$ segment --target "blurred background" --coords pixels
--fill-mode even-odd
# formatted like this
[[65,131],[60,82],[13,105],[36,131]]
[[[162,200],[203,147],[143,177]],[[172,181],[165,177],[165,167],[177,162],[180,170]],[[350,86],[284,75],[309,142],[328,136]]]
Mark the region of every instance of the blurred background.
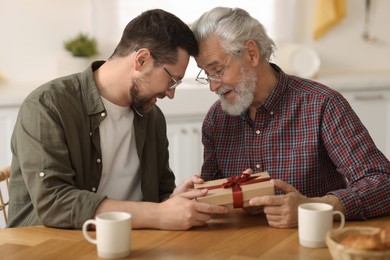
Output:
[[[63,42],[81,32],[89,34],[97,39],[101,58],[107,58],[119,40],[124,26],[133,18],[145,10],[153,8],[162,8],[175,14],[187,23],[191,23],[204,12],[216,6],[242,7],[264,24],[268,32],[275,40],[279,49],[288,44],[294,43],[303,44],[312,48],[318,53],[322,64],[318,73],[377,71],[390,70],[390,32],[388,28],[390,17],[387,13],[390,9],[390,1],[384,0],[372,0],[370,14],[370,31],[378,40],[374,43],[369,43],[363,40],[362,36],[365,18],[365,0],[346,0],[346,14],[339,24],[332,28],[327,33],[317,40],[313,40],[313,30],[315,19],[317,0],[263,0],[259,1],[245,0],[204,0],[192,1],[170,0],[69,0],[65,1],[55,0],[20,0],[14,1],[0,0],[0,73],[7,82],[37,82],[45,81],[62,74],[58,69],[60,60],[68,54],[63,47]],[[188,70],[188,77],[195,77],[194,72]]]
[[[181,0],[33,0],[0,0],[0,166],[10,163],[12,156],[9,145],[19,106],[29,92],[43,83],[55,77],[84,70],[92,59],[108,59],[119,40],[123,29],[128,22],[143,11],[154,8],[161,8],[173,13],[189,24],[199,17],[202,13],[216,6],[240,7],[245,9],[262,23],[270,35],[275,41],[278,48],[273,59],[278,64],[287,72],[319,81],[341,92],[348,100],[367,128],[380,150],[390,157],[390,87],[390,31],[388,27],[390,23],[390,1],[383,0],[212,0],[185,1]],[[187,176],[199,172],[202,163],[203,149],[201,142],[201,126],[203,118],[209,107],[218,97],[209,91],[207,86],[199,86],[194,79],[199,70],[192,58],[183,84],[177,89],[174,100],[159,100],[158,104],[166,115],[168,126],[168,136],[170,143],[170,163],[179,183]],[[76,61],[64,48],[64,42],[80,33],[84,33],[96,39],[98,45],[99,55],[89,59],[79,65],[71,62]],[[366,29],[374,40],[368,40],[362,37]]]

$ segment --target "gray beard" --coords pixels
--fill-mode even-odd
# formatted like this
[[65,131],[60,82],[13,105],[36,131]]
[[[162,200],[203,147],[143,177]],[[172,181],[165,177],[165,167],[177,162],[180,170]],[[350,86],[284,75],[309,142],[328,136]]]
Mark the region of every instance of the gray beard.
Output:
[[231,103],[225,99],[220,95],[221,108],[228,114],[234,116],[242,115],[241,114],[248,109],[252,102],[254,97],[254,93],[256,86],[257,78],[256,78],[254,70],[250,70],[242,68],[241,69],[242,78],[239,82],[237,87],[235,88],[231,86],[225,86],[218,90],[217,94],[223,93],[227,90],[231,90],[236,92],[236,98],[234,102],[235,103]]

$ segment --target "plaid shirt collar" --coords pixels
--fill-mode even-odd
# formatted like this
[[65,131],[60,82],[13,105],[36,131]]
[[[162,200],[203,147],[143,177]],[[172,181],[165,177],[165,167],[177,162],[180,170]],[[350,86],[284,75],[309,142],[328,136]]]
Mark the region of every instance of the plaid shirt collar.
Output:
[[[276,86],[272,91],[271,93],[262,106],[260,106],[256,109],[258,110],[262,107],[268,111],[270,112],[275,110],[277,107],[285,91],[287,91],[288,85],[288,79],[287,75],[283,72],[281,68],[276,65],[277,64],[270,63],[270,64],[274,70],[278,73],[278,78]],[[249,109],[247,109],[239,116],[244,120],[250,122],[249,115]]]

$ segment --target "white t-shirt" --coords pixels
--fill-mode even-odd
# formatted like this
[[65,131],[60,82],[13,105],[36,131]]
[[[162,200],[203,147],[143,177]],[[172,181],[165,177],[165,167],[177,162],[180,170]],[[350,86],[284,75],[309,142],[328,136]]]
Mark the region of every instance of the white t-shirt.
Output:
[[99,126],[102,155],[102,175],[97,192],[98,194],[107,195],[109,199],[139,201],[143,199],[141,188],[141,182],[139,170],[140,164],[136,148],[136,144],[133,121],[134,117],[133,111],[128,107],[122,107],[112,103],[102,97],[103,102],[107,112],[107,116]]

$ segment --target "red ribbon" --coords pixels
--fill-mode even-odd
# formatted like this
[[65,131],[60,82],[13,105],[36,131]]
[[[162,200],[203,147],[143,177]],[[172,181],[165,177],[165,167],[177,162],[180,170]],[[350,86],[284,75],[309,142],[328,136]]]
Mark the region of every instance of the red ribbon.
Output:
[[260,176],[252,176],[249,174],[245,173],[241,173],[240,175],[227,178],[227,182],[217,185],[206,187],[201,187],[210,190],[222,188],[228,189],[226,188],[232,188],[233,204],[234,208],[242,208],[243,206],[243,196],[242,192],[241,185],[245,185],[267,181],[271,179],[270,177],[257,179]]

